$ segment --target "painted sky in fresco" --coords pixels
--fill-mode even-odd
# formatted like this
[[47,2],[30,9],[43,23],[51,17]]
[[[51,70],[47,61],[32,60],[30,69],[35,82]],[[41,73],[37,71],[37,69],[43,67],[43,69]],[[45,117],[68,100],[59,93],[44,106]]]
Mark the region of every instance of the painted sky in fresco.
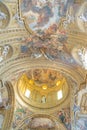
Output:
[[21,2],[21,6],[22,16],[25,17],[26,17],[26,19],[27,23],[31,30],[32,29],[34,31],[39,32],[37,31],[41,30],[43,31],[47,29],[51,26],[55,24],[59,24],[58,23],[61,17],[65,17],[67,9],[73,4],[73,0],[22,0]]

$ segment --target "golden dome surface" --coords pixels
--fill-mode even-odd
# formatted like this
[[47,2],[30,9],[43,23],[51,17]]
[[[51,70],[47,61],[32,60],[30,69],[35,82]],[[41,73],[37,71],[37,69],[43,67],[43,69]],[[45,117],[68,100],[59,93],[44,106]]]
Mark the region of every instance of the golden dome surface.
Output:
[[49,108],[54,107],[62,103],[66,98],[68,96],[69,90],[68,84],[66,78],[63,76],[64,75],[55,70],[49,69],[32,69],[30,70],[26,73],[22,74],[22,75],[19,79],[17,84],[18,88],[18,92],[19,94],[26,103],[35,107],[42,108]]

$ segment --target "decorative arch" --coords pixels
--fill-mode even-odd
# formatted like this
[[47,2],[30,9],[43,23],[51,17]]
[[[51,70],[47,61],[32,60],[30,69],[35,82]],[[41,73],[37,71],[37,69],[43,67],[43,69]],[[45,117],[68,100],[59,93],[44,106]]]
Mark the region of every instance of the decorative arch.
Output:
[[14,92],[12,84],[8,81],[6,81],[3,86],[3,89],[7,89],[8,97],[8,99],[4,106],[0,108],[0,113],[1,117],[0,115],[1,119],[3,119],[1,125],[0,123],[1,127],[1,130],[7,130],[5,129],[10,130],[11,128],[11,122],[12,124],[14,110],[15,100]]
[[22,120],[18,125],[16,129],[17,130],[21,129],[21,128],[25,130],[27,130],[29,128],[31,130],[38,130],[36,129],[41,130],[42,130],[46,128],[46,130],[66,130],[65,126],[61,123],[61,121],[54,117],[55,116],[44,114],[46,115],[42,114],[35,114],[30,116],[29,116]]

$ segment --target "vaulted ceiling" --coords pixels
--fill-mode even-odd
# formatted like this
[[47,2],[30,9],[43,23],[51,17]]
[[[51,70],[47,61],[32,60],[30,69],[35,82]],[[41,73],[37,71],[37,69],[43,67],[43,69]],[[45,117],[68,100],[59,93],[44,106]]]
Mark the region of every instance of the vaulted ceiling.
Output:
[[[5,130],[8,128],[8,130],[21,129],[25,130],[48,129],[54,129],[81,130],[81,126],[83,126],[85,130],[87,128],[85,123],[87,116],[87,111],[86,92],[87,92],[86,88],[87,82],[85,77],[87,68],[87,0],[0,0],[0,121],[1,119],[0,129]],[[36,125],[38,121],[40,125],[32,126],[32,125],[34,121]],[[76,115],[77,110],[80,113]],[[49,126],[49,121],[52,127]],[[84,121],[84,126],[82,125]],[[72,128],[70,127],[72,123]],[[78,120],[75,118],[78,117]],[[77,123],[80,122],[80,125]]]

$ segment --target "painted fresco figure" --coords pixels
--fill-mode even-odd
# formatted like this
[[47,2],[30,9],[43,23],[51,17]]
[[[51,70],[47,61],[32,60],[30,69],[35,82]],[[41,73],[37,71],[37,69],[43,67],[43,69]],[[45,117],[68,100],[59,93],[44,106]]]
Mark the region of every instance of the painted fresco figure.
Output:
[[63,124],[65,121],[65,116],[61,110],[58,114],[59,118],[62,122]]

